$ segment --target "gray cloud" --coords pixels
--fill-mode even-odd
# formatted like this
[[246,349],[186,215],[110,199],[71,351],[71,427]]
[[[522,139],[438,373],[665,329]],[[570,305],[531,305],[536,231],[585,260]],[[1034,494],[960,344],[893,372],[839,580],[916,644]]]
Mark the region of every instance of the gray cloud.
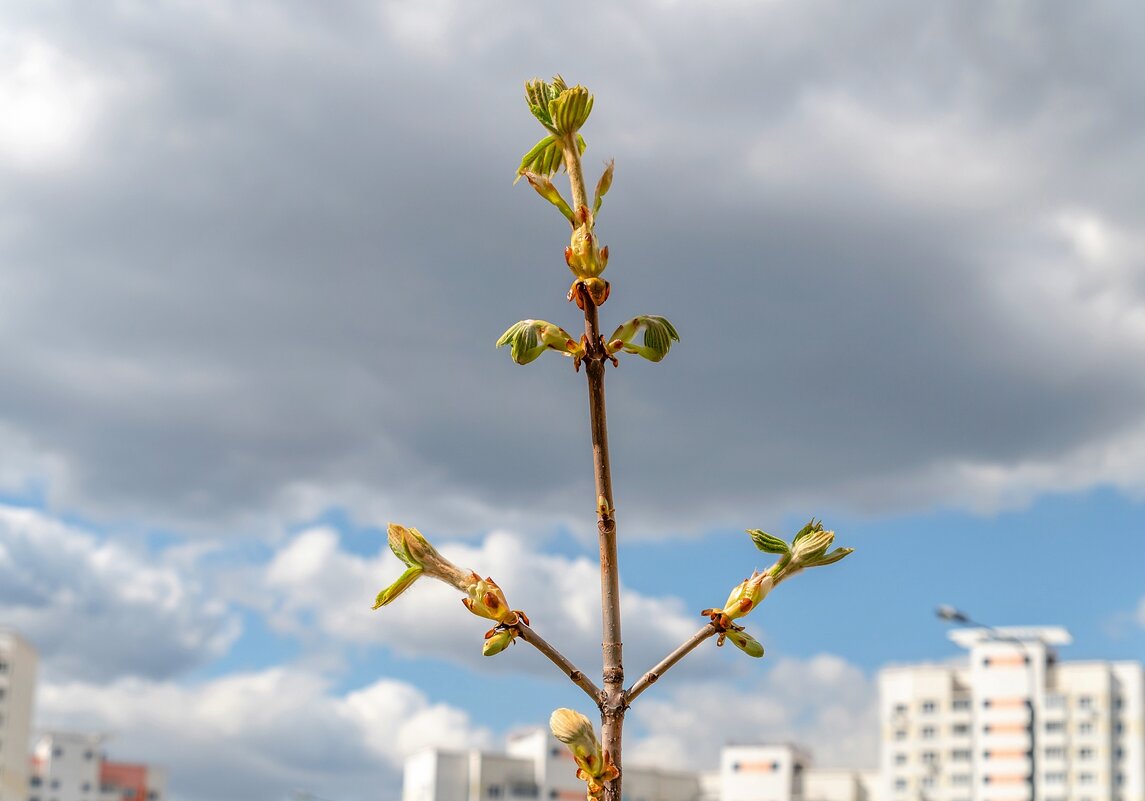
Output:
[[6,9],[16,55],[0,93],[46,98],[54,139],[33,125],[0,131],[1,204],[0,431],[20,448],[6,449],[0,475],[10,485],[43,479],[54,507],[163,525],[237,532],[342,503],[368,519],[396,518],[459,530],[572,521],[592,498],[581,379],[554,362],[518,369],[490,344],[515,319],[540,316],[576,328],[575,310],[564,303],[563,224],[525,188],[508,186],[515,160],[539,135],[520,102],[520,80],[560,69],[597,92],[587,165],[617,157],[617,178],[599,227],[613,254],[607,322],[646,312],[668,314],[685,339],[662,365],[627,363],[608,377],[621,521],[635,531],[689,531],[703,522],[762,525],[787,509],[843,503],[872,511],[950,501],[985,507],[1048,490],[1107,482],[1139,490],[1145,447],[1114,460],[1112,448],[1142,426],[1142,378],[1145,243],[1133,227],[1140,214],[1142,55],[1128,34],[1141,12],[1127,3],[907,4],[885,0],[858,12],[834,0],[697,10],[648,4],[594,12],[592,64],[555,33],[550,12],[521,3],[490,20],[462,3],[365,5],[253,4],[221,12],[180,5]]

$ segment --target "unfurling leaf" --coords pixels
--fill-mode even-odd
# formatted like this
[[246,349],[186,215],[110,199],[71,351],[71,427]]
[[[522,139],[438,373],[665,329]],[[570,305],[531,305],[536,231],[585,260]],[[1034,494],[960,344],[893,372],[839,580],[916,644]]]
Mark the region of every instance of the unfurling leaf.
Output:
[[409,567],[392,585],[380,592],[377,596],[373,609],[377,609],[390,603],[413,584],[424,572],[422,568],[418,567]]
[[547,176],[539,175],[527,171],[522,173],[539,195],[553,204],[572,225],[576,226],[576,220],[571,208],[561,195],[559,191]]
[[812,518],[810,522],[803,527],[794,537],[792,541],[793,544],[812,533],[824,530],[823,529],[822,523]]
[[563,149],[559,138],[555,135],[549,135],[542,139],[522,158],[514,183],[528,172],[547,177],[552,176],[563,163]]
[[571,88],[566,89],[553,99],[549,101],[548,111],[552,126],[560,135],[568,135],[576,133],[585,122],[591,112],[594,98],[585,87],[578,85]]
[[[619,350],[639,355],[646,359],[655,362],[662,360],[669,350],[673,341],[680,341],[679,335],[673,325],[664,317],[652,315],[644,315],[632,319],[617,328],[608,341],[608,350],[613,353]],[[637,344],[634,339],[642,329],[644,333],[641,345]]]
[[496,347],[511,345],[511,358],[518,364],[527,364],[539,357],[547,348],[571,357],[583,355],[583,346],[575,340],[562,328],[546,321],[528,319],[514,324],[497,340]]
[[605,196],[611,187],[614,169],[614,161],[609,161],[604,172],[599,180],[594,193],[593,212],[594,215],[598,212],[601,206],[603,197]]
[[758,549],[767,553],[778,554],[787,554],[790,550],[788,544],[780,538],[766,533],[759,529],[755,530],[747,530]]

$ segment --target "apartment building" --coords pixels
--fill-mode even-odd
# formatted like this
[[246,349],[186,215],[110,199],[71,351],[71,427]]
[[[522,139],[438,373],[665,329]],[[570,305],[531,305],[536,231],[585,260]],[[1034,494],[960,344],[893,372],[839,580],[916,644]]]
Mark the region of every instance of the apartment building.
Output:
[[949,637],[969,652],[967,659],[956,664],[928,664],[888,667],[879,672],[882,794],[885,801],[1145,801],[1145,675],[1139,662],[1060,661],[1057,649],[1072,642],[1068,632],[1057,627],[958,629]]
[[103,749],[106,736],[58,731],[39,734],[32,750],[30,775],[21,801],[165,801],[165,772],[147,765],[111,762],[106,759]]
[[13,632],[0,630],[0,801],[26,801],[28,781],[28,748],[31,736],[32,715],[38,659],[35,650],[24,640]]

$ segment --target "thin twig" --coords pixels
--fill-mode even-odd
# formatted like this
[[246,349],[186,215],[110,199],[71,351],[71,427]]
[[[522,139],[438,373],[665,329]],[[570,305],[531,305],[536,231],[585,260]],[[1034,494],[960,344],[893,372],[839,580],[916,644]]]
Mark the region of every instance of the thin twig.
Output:
[[550,660],[568,676],[570,680],[584,691],[593,701],[599,707],[602,701],[602,691],[580,670],[558,650],[522,621],[518,621],[517,627],[523,640],[529,643]]
[[718,630],[709,623],[703,627],[652,668],[636,681],[626,693],[626,699],[629,704],[638,696],[685,656],[705,640],[717,634]]

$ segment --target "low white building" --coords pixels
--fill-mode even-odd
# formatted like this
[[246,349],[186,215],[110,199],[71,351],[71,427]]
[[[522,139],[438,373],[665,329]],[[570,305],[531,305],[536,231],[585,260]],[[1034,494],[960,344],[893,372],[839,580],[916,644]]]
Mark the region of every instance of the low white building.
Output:
[[30,775],[21,801],[166,801],[166,776],[164,770],[149,765],[108,761],[103,750],[106,735],[54,731],[39,734],[32,750]]
[[[757,746],[728,746],[722,750],[719,772],[699,774],[687,771],[671,771],[625,763],[624,771],[624,801],[876,801],[869,789],[872,773],[810,770],[810,754],[793,745]],[[426,749],[410,757],[405,764],[402,801],[583,801],[586,794],[585,784],[576,778],[576,766],[567,748],[548,732],[538,727],[509,736],[506,753]],[[815,795],[805,795],[807,788],[814,788]]]
[[38,656],[32,646],[13,632],[0,630],[0,801],[26,801],[28,782],[28,751],[30,742]]

